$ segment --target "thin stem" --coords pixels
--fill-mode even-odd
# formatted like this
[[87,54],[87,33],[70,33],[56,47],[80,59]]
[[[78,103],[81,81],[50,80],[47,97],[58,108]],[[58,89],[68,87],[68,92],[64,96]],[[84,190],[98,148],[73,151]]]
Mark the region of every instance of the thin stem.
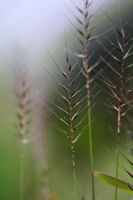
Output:
[[92,191],[92,200],[95,200],[95,185],[93,173],[94,169],[94,162],[93,149],[93,145],[92,130],[92,119],[91,110],[91,106],[90,91],[90,85],[88,80],[86,83],[87,98],[88,110],[88,128],[89,144],[89,153],[90,151],[89,155],[90,159],[91,175]]
[[28,137],[30,133],[30,117],[31,109],[30,105],[31,105],[30,93],[30,89],[28,81],[29,81],[27,74],[27,69],[25,65],[27,63],[23,62],[25,61],[22,49],[18,46],[16,50],[17,50],[17,55],[15,61],[15,66],[14,70],[15,74],[15,90],[17,101],[17,105],[18,109],[17,113],[18,125],[17,123],[18,130],[19,148],[20,148],[19,153],[20,158],[19,163],[19,200],[24,200],[25,187],[24,183],[25,169],[25,145],[28,141]]
[[[72,163],[73,171],[73,186],[74,196],[74,200],[77,200],[77,186],[76,173],[76,169],[75,165],[76,167],[75,160],[75,153],[74,146],[71,142],[72,159]],[[71,137],[71,138],[73,142],[73,137]]]
[[73,176],[74,186],[75,200],[77,200],[77,185],[76,182],[77,184],[76,179],[76,170],[74,166],[73,172]]
[[88,119],[89,123],[88,121],[89,131],[89,139],[90,153],[90,158],[91,170],[91,174],[92,188],[92,200],[95,200],[95,186],[93,173],[94,169],[94,165],[93,152],[93,146],[92,131],[91,116],[91,112],[89,108],[88,115]]
[[20,186],[19,184],[20,188],[19,195],[19,200],[24,200],[24,170],[25,172],[24,167],[24,163],[25,165],[24,160],[25,156],[24,153],[25,155],[24,150],[24,144],[20,144],[20,173],[19,171],[20,175]]
[[76,175],[76,171],[75,156],[75,150],[73,142],[74,138],[74,133],[72,121],[72,111],[71,98],[71,94],[69,93],[70,106],[69,109],[69,117],[70,129],[70,133],[71,147],[70,145],[72,156],[72,160],[73,174],[73,182],[74,196],[74,200],[77,200],[77,186]]
[[117,144],[116,149],[116,172],[115,176],[116,180],[115,195],[115,200],[119,199],[118,198],[118,180],[117,182],[119,175],[119,144]]
[[84,56],[82,60],[83,62],[83,74],[85,78],[86,84],[85,88],[86,86],[87,101],[88,109],[87,113],[88,121],[88,127],[89,145],[89,155],[90,161],[91,173],[91,177],[92,195],[92,200],[95,200],[95,186],[93,173],[94,169],[94,164],[93,147],[92,130],[92,124],[91,107],[91,78],[90,76],[91,72],[89,64],[89,54],[88,50],[89,40],[91,36],[91,30],[89,33],[88,30],[90,24],[89,22],[90,18],[88,17],[89,15],[88,8],[89,2],[90,1],[86,0],[84,6],[83,18],[82,35],[83,33],[82,39],[83,43],[82,48],[82,53]]
[[69,108],[69,112],[68,110],[69,116],[69,124],[70,140],[70,146],[72,155],[72,159],[73,175],[73,186],[74,196],[74,200],[77,200],[77,188],[76,173],[75,155],[75,148],[73,143],[74,139],[74,134],[75,132],[73,127],[72,112],[73,108],[72,103],[72,94],[71,81],[71,77],[70,79],[71,75],[72,67],[70,63],[69,65],[69,58],[68,61],[68,94]]
[[119,150],[120,138],[121,124],[121,108],[119,108],[118,111],[117,126],[117,137],[116,152],[116,171],[115,176],[116,180],[115,195],[115,200],[119,199],[118,198],[118,189],[117,182],[119,175]]

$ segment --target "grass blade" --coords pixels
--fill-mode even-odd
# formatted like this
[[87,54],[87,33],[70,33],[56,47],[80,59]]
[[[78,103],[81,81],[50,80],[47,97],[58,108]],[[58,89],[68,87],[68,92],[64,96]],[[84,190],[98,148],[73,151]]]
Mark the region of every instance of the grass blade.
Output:
[[126,182],[119,179],[116,179],[116,178],[106,174],[96,171],[93,172],[95,173],[93,173],[95,177],[111,185],[115,187],[116,186],[116,182],[117,182],[117,186],[119,189],[123,189],[122,190],[127,192],[133,194],[133,190],[131,189],[133,186]]

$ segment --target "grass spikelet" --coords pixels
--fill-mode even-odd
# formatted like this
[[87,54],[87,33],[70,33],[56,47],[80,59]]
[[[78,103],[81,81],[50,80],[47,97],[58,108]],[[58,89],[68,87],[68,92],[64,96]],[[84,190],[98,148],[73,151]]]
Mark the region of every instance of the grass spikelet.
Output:
[[71,152],[72,161],[73,175],[73,187],[74,199],[77,200],[78,198],[76,173],[76,169],[75,148],[75,144],[79,139],[81,136],[85,131],[86,127],[82,129],[80,128],[82,123],[85,121],[86,117],[80,118],[84,112],[82,105],[86,99],[86,95],[85,98],[82,97],[84,93],[85,89],[82,85],[82,80],[83,79],[79,80],[82,74],[82,71],[78,65],[78,61],[73,64],[70,62],[67,49],[67,43],[66,46],[66,65],[67,66],[62,69],[56,64],[59,74],[60,75],[58,81],[54,76],[53,78],[55,82],[57,94],[58,96],[58,102],[57,102],[50,98],[50,100],[49,98],[50,104],[48,108],[52,115],[54,119],[52,124],[59,132],[63,133],[65,137],[66,137],[69,144],[69,148]]
[[93,50],[89,50],[93,41],[97,39],[97,36],[92,36],[92,33],[95,27],[95,25],[91,26],[90,21],[93,15],[90,11],[93,1],[86,0],[84,1],[83,2],[83,7],[81,8],[75,5],[75,6],[77,10],[80,15],[80,18],[76,18],[79,25],[76,29],[79,35],[80,45],[81,43],[80,53],[76,55],[82,60],[82,71],[85,81],[85,85],[87,100],[87,113],[88,123],[89,149],[89,154],[91,171],[91,175],[92,193],[92,199],[95,200],[95,186],[93,173],[94,169],[94,163],[93,148],[92,119],[92,106],[93,108],[92,97],[93,97],[92,92],[95,86],[95,80],[98,75],[98,71],[97,68],[99,64],[99,61],[93,62],[92,63],[92,58],[94,54],[95,53],[91,51]]
[[15,65],[14,69],[15,89],[16,96],[17,100],[17,120],[18,118],[17,130],[19,139],[20,153],[20,167],[19,176],[20,174],[19,181],[19,200],[24,200],[25,192],[25,182],[24,178],[25,172],[25,145],[29,142],[30,132],[30,124],[31,120],[30,116],[31,110],[31,104],[30,93],[29,80],[27,74],[26,64],[23,55],[23,53],[18,49],[16,56],[14,65]]
[[[105,84],[108,91],[109,99],[108,107],[110,107],[116,114],[117,115],[116,120],[116,124],[117,124],[115,132],[116,132],[116,172],[115,177],[116,179],[117,180],[119,176],[119,156],[120,140],[123,128],[124,120],[126,117],[128,113],[129,107],[128,105],[130,101],[130,97],[132,90],[130,87],[130,82],[133,78],[132,73],[132,64],[130,60],[130,58],[133,54],[132,49],[133,51],[132,44],[132,37],[130,34],[129,25],[127,24],[124,26],[121,21],[119,26],[113,23],[112,19],[108,16],[107,16],[109,20],[111,23],[114,34],[114,39],[107,39],[108,44],[113,48],[113,52],[110,51],[109,48],[100,41],[100,44],[108,56],[108,60],[101,56],[100,58],[105,65],[107,70],[102,77],[102,79]],[[116,180],[115,200],[119,199],[118,198],[118,193],[117,182]],[[110,74],[110,77],[107,75]]]

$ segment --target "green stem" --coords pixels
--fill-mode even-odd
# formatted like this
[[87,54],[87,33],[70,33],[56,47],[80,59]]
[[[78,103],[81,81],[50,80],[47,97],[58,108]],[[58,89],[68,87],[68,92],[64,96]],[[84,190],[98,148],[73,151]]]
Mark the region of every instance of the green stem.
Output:
[[117,183],[118,185],[117,180],[119,177],[119,149],[120,139],[121,125],[121,110],[119,107],[118,111],[117,126],[117,137],[116,152],[116,172],[115,176],[116,180],[115,195],[115,200],[119,199],[118,198],[118,188]]
[[71,81],[70,77],[71,73],[71,69],[69,69],[68,79],[69,91],[68,89],[69,103],[69,116],[70,132],[70,146],[72,155],[72,159],[73,175],[73,188],[74,196],[74,200],[77,200],[77,188],[76,175],[76,171],[75,156],[75,148],[73,143],[74,137],[74,131],[73,127],[72,112],[73,109],[72,104],[72,99],[71,88],[72,90],[71,85]]
[[19,187],[20,185],[19,196],[19,200],[24,200],[24,156],[25,158],[24,151],[24,144],[20,144],[20,173],[19,171],[20,175],[20,183]]
[[71,147],[70,145],[72,156],[72,160],[73,174],[73,186],[74,200],[77,200],[77,185],[76,174],[76,170],[75,155],[75,149],[73,143],[73,132],[71,129],[71,138],[70,136],[71,140]]
[[115,200],[119,199],[118,198],[118,188],[117,184],[118,184],[117,180],[119,175],[119,144],[117,144],[116,151],[116,175],[115,173],[116,181],[115,194]]
[[90,162],[91,172],[91,176],[92,190],[92,200],[95,200],[95,185],[93,173],[94,169],[94,164],[93,151],[93,147],[92,132],[92,128],[91,115],[91,111],[89,106],[88,111],[88,129],[89,133],[88,131],[89,137],[89,144],[90,158]]
[[86,90],[87,96],[88,112],[88,128],[89,144],[89,149],[90,155],[89,153],[90,160],[91,176],[92,193],[92,200],[95,200],[95,185],[93,173],[94,169],[94,161],[93,150],[93,146],[92,131],[92,121],[91,110],[91,106],[90,91],[90,87],[89,78],[89,74],[86,81]]
[[74,192],[74,199],[77,200],[77,188],[76,175],[75,162],[73,160],[73,178]]

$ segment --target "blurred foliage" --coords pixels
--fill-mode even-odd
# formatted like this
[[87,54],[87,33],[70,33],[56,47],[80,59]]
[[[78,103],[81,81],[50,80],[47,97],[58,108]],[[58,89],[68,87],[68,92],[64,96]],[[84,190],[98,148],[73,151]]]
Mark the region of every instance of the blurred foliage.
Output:
[[[16,111],[16,105],[12,102],[13,90],[10,81],[12,75],[8,71],[0,74],[1,81],[0,90],[0,139],[0,200],[7,200],[9,199],[18,200],[18,195],[19,187],[18,183],[19,177],[19,142],[17,133],[14,126]],[[70,153],[67,147],[67,142],[63,134],[52,128],[48,133],[48,141],[47,141],[49,149],[48,157],[49,165],[49,169],[48,173],[50,190],[51,193],[50,200],[65,199],[72,199],[72,192],[71,157]],[[109,132],[109,126],[114,117],[107,113],[103,102],[106,97],[101,94],[97,100],[97,104],[94,109],[93,115],[95,116],[95,121],[93,124],[94,138],[95,138],[94,142],[95,164],[96,169],[109,172],[109,174],[114,174],[114,151],[113,149],[114,145],[113,134]],[[76,145],[76,150],[77,154],[76,156],[78,180],[79,199],[85,196],[85,199],[89,199],[89,184],[90,186],[89,177],[89,164],[87,148],[88,144],[88,138],[87,134],[84,134]],[[32,142],[26,147],[27,153],[25,167],[25,200],[29,199],[36,200],[38,199],[37,193],[38,183],[38,172],[36,166],[36,162],[32,153]],[[97,192],[98,200],[103,199],[113,200],[114,189],[107,185],[96,180]],[[132,24],[132,14],[133,2],[131,0],[125,2],[121,1],[121,6],[122,6],[120,14],[125,21],[129,20]],[[97,33],[100,34],[108,29],[109,22],[103,14],[98,13],[95,19],[99,21],[98,17],[102,19],[99,26]],[[132,138],[127,135],[123,139],[123,152],[127,152],[128,146],[132,145]],[[108,12],[114,21],[119,21],[119,17],[117,14],[117,9],[112,8],[108,8]],[[123,166],[127,168],[129,167],[126,161],[121,157],[122,162],[121,171],[121,178],[127,180],[129,179],[127,175],[123,170]],[[120,200],[130,199],[131,196],[123,192],[118,195]],[[98,44],[95,44],[92,48],[96,49],[98,53],[102,55],[103,53],[100,49]],[[129,17],[125,19],[125,13],[130,12],[130,8],[131,10]],[[63,66],[64,64],[61,55],[61,62]],[[107,34],[107,38],[112,36]],[[43,112],[46,112],[45,107]],[[46,121],[50,124],[52,122]]]

